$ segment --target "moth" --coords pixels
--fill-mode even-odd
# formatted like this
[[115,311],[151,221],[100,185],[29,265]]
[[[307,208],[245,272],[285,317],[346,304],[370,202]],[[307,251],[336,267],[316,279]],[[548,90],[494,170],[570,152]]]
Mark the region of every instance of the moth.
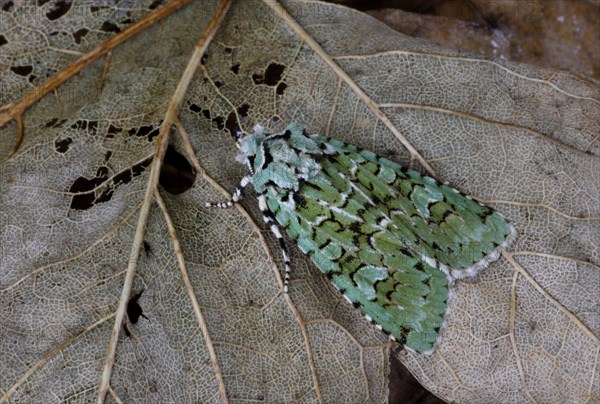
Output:
[[266,134],[262,127],[256,126],[253,133],[239,139],[237,161],[248,166],[249,174],[244,176],[229,202],[206,204],[222,208],[231,207],[241,199],[244,188],[252,184],[258,196],[258,204],[266,223],[278,240],[285,265],[284,292],[288,292],[290,277],[290,261],[288,251],[280,229],[284,229],[302,252],[308,256],[350,303],[363,312],[368,321],[410,350],[421,353],[432,353],[443,325],[449,297],[454,280],[473,275],[496,259],[515,237],[515,230],[502,215],[448,186],[368,151],[318,134],[309,135],[299,124],[292,123],[282,132]]

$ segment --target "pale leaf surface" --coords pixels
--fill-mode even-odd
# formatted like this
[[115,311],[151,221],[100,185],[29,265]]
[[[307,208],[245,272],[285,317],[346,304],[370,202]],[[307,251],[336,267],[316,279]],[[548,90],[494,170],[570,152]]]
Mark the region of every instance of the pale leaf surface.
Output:
[[[412,146],[441,179],[495,207],[515,225],[519,235],[512,249],[475,279],[458,282],[442,342],[432,357],[401,352],[401,359],[426,387],[445,400],[459,402],[593,402],[599,399],[599,351],[600,221],[599,161],[600,92],[596,82],[572,74],[479,59],[408,38],[365,15],[342,7],[309,1],[282,3],[306,33],[300,33],[266,1],[236,1],[207,53],[181,108],[180,120],[196,154],[187,158],[206,171],[185,194],[171,195],[160,188],[165,207],[153,204],[144,238],[151,250],[140,255],[133,291],[145,290],[139,301],[149,319],[129,326],[133,337],[120,333],[108,400],[167,402],[221,402],[217,389],[221,378],[230,402],[386,402],[389,346],[385,337],[345,303],[311,263],[292,247],[293,274],[289,299],[282,295],[278,269],[283,267],[276,242],[263,225],[251,191],[243,203],[244,210],[207,210],[204,202],[226,200],[220,186],[232,193],[245,169],[235,162],[236,149],[229,131],[250,130],[257,122],[276,131],[293,120],[314,131],[361,146],[419,170],[424,168],[405,146]],[[0,165],[0,397],[13,401],[44,402],[60,400],[95,401],[149,172],[157,130],[192,49],[217,6],[215,1],[196,2],[112,51],[109,63],[97,61],[25,113],[26,136],[17,153]],[[130,11],[111,7],[92,13],[90,3],[81,3],[50,23],[39,8],[0,12],[0,33],[10,40],[0,48],[12,65],[1,70],[2,103],[13,102],[43,79],[12,74],[9,67],[29,65],[52,75],[113,34],[101,29],[149,12],[139,3]],[[198,309],[194,310],[164,217],[173,221]],[[73,185],[90,184],[98,202],[83,209],[74,207]],[[8,155],[16,141],[16,124],[0,128],[0,153]],[[199,331],[199,312],[206,323],[219,365],[218,373],[209,360],[208,344]],[[85,26],[91,32],[79,43],[53,31],[74,32]],[[172,130],[171,143],[184,155],[184,132]],[[348,76],[332,69],[333,60]],[[20,20],[19,30],[5,21]],[[324,48],[319,54],[311,38]]]

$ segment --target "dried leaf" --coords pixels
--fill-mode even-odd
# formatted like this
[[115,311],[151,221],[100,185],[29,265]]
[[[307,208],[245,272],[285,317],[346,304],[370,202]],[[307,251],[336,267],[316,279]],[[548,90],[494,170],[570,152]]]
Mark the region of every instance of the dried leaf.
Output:
[[[293,19],[285,18],[274,1],[236,1],[207,52],[181,107],[181,126],[171,134],[171,144],[200,174],[189,191],[173,196],[160,187],[139,250],[134,291],[145,290],[138,302],[149,319],[130,324],[131,338],[119,335],[109,394],[120,401],[187,402],[221,402],[220,385],[230,401],[387,402],[388,341],[338,295],[310,262],[292,247],[293,277],[290,296],[281,294],[279,251],[250,196],[242,203],[246,211],[204,209],[204,202],[226,199],[219,186],[233,192],[245,169],[235,162],[236,149],[230,134],[258,123],[277,129],[294,120],[313,131],[339,138],[418,169],[430,167],[439,178],[495,207],[509,218],[520,233],[513,249],[475,279],[459,282],[440,348],[431,357],[401,353],[402,360],[428,389],[446,400],[459,402],[598,401],[599,393],[599,260],[597,242],[600,238],[599,150],[600,91],[597,83],[568,73],[482,59],[413,40],[360,13],[342,7],[310,1],[281,2]],[[195,45],[217,6],[216,1],[195,2],[112,51],[109,59],[98,60],[29,109],[23,116],[25,135],[19,149],[0,165],[0,400],[43,402],[60,400],[95,401],[137,228],[161,121]],[[11,102],[52,75],[147,11],[151,1],[131,9],[77,3],[54,21],[47,16],[54,2],[33,10],[17,5],[1,15],[2,53],[12,56],[10,67],[32,65],[33,71],[25,76],[7,72],[1,76],[2,102]],[[16,122],[0,128],[0,152],[7,157],[16,143]],[[196,154],[187,154],[186,138]]]

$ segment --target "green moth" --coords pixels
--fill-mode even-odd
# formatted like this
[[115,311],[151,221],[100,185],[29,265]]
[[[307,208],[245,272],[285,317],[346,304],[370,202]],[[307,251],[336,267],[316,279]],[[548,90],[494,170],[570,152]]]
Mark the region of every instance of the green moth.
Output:
[[474,275],[498,257],[514,238],[515,230],[500,214],[432,178],[404,168],[371,152],[318,134],[308,135],[300,125],[292,123],[283,132],[268,134],[258,125],[253,133],[240,139],[238,161],[248,166],[250,174],[243,178],[231,199],[223,203],[210,203],[206,206],[229,207],[241,199],[243,189],[251,183],[258,195],[258,202],[265,221],[279,241],[285,264],[284,293],[288,291],[290,275],[290,260],[280,229],[285,229],[287,233],[339,290],[349,302],[362,311],[366,318],[396,341],[417,352],[431,353],[443,325],[450,291],[455,279]]

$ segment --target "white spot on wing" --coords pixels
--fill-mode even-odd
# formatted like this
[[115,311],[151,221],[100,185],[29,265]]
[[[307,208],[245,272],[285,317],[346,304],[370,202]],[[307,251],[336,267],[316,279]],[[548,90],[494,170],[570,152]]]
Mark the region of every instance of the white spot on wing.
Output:
[[386,228],[388,224],[390,224],[392,222],[391,219],[390,219],[386,217],[380,221],[380,225],[382,228]]
[[359,222],[363,222],[363,219],[346,211],[342,209],[337,206],[333,205],[326,201],[322,200],[318,201],[319,204],[320,205],[335,212],[340,215],[347,217]]
[[476,263],[470,267],[462,269],[449,269],[449,276],[452,280],[475,276],[481,270],[487,267],[491,263],[498,259],[502,251],[506,250],[512,243],[516,237],[516,231],[513,226],[510,226],[510,233],[503,243],[499,245],[496,249]]
[[359,222],[363,222],[363,219],[357,216],[351,214],[340,208],[336,206],[330,206],[330,209],[335,212],[343,216],[350,218]]
[[421,255],[422,260],[423,260],[430,266],[434,268],[437,268],[437,261],[434,259],[430,257],[423,255]]
[[313,226],[318,226],[325,220],[329,218],[326,216],[318,216],[315,220],[314,222],[308,222]]
[[[350,186],[358,193],[370,203],[371,205],[376,206],[372,199],[367,195],[359,188],[353,183],[351,182],[349,182]],[[343,178],[345,178],[341,172],[340,175]]]

